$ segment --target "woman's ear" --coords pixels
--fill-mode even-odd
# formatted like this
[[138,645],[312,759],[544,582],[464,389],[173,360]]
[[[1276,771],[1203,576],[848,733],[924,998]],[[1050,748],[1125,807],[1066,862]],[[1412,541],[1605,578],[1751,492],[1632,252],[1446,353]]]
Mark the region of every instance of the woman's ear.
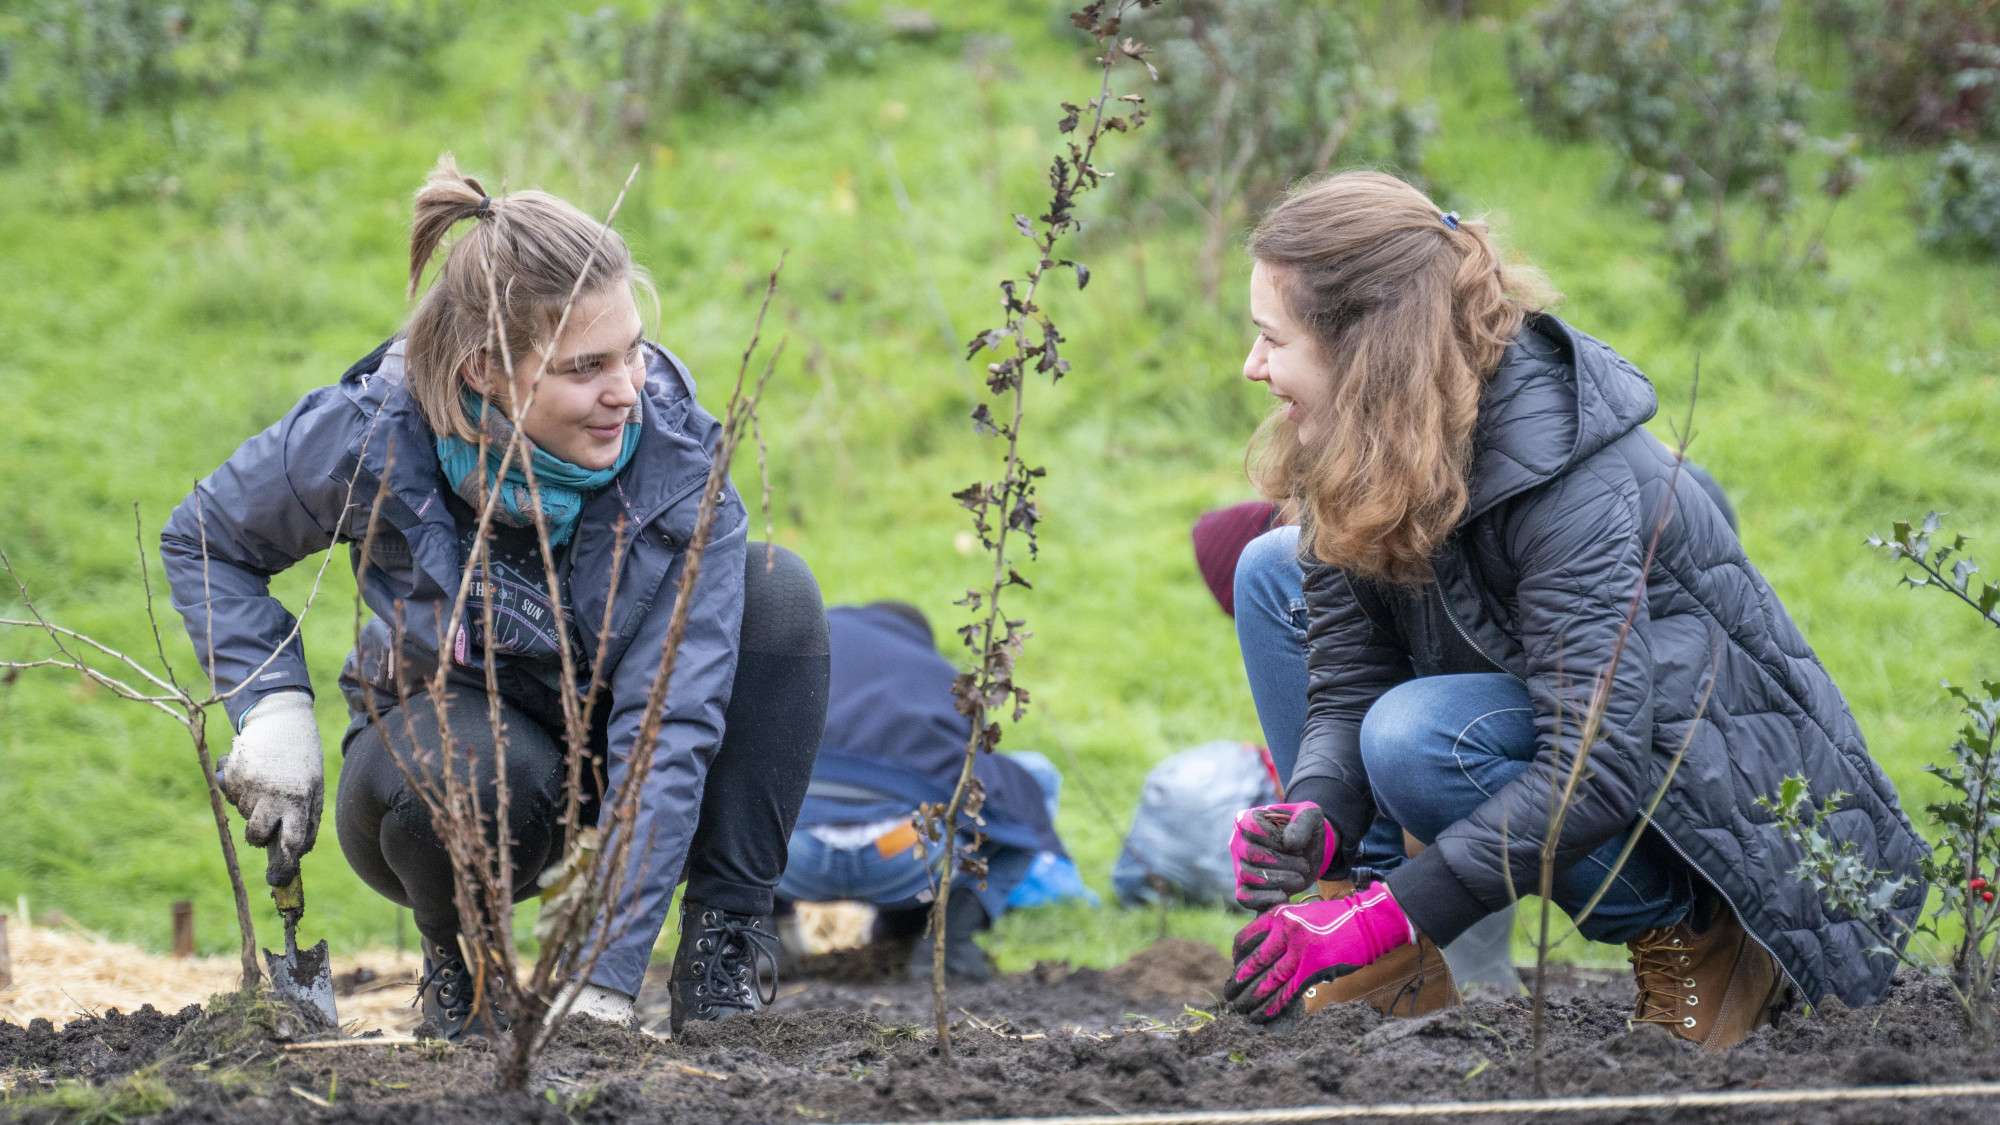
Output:
[[473,353],[465,359],[459,370],[459,376],[463,384],[477,395],[489,396],[493,390],[484,350],[482,349]]

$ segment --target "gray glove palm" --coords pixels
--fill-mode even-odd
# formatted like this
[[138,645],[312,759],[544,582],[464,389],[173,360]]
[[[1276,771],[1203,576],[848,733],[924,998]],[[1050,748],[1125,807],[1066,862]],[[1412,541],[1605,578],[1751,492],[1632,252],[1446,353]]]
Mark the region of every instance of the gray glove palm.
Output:
[[244,838],[249,845],[267,848],[266,880],[275,887],[289,883],[298,873],[299,861],[315,842],[323,804],[324,766],[311,695],[302,691],[280,691],[264,697],[247,713],[229,754],[218,766],[220,788],[246,820]]

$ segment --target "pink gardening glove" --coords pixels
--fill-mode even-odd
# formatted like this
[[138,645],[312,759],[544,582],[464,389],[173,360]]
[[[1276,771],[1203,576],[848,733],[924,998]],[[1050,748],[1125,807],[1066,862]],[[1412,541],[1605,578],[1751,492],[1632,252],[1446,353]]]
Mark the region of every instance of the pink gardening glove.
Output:
[[1263,914],[1238,933],[1234,948],[1235,970],[1224,990],[1225,1002],[1257,1023],[1269,1022],[1281,1016],[1308,986],[1364,968],[1395,948],[1415,941],[1415,931],[1385,883],[1379,882],[1344,898],[1280,906]]
[[1244,810],[1236,815],[1230,846],[1236,881],[1236,902],[1252,910],[1262,910],[1279,905],[1312,887],[1326,872],[1335,856],[1337,839],[1318,805],[1308,802],[1261,806]]

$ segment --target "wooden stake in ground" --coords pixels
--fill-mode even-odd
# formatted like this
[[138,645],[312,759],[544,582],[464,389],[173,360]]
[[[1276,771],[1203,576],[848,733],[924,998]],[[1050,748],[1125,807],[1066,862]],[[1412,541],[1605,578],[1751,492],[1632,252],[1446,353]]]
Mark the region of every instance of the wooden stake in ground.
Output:
[[0,913],[0,990],[12,986],[11,963],[6,936],[6,927],[8,916]]
[[177,959],[185,959],[193,955],[195,948],[194,933],[193,904],[187,900],[176,900],[171,906],[173,956]]

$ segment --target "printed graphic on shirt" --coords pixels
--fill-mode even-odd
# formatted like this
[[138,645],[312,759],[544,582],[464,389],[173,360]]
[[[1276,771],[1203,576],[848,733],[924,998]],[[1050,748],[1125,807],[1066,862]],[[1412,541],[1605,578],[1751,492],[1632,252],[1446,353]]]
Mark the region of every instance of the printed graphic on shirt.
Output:
[[[464,650],[457,654],[462,663],[476,663],[488,645],[496,656],[516,658],[554,658],[559,654],[555,609],[551,602],[539,548],[531,529],[490,528],[490,559],[472,573],[465,613]],[[471,535],[463,536],[464,557],[471,557]],[[489,606],[492,635],[486,635]]]

